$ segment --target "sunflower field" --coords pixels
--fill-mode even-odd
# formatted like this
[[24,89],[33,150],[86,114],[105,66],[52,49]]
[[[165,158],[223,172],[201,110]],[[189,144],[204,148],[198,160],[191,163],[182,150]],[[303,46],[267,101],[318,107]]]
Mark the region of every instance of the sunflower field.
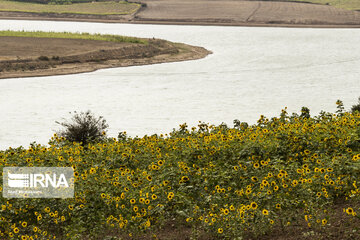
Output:
[[[73,167],[75,176],[75,197],[68,199],[7,199],[0,197],[0,239],[142,239],[142,235],[156,238],[155,232],[170,221],[193,228],[192,239],[196,239],[199,231],[206,232],[210,239],[243,239],[260,237],[275,229],[284,229],[295,224],[302,224],[311,229],[327,229],[335,219],[332,209],[335,204],[341,203],[344,221],[359,221],[360,173],[360,113],[345,112],[340,109],[336,114],[323,112],[311,118],[307,113],[289,115],[284,109],[279,117],[268,119],[262,115],[256,124],[250,126],[237,120],[232,128],[224,124],[217,126],[201,123],[196,127],[188,128],[186,124],[168,134],[139,137],[130,137],[122,132],[117,139],[111,138],[99,143],[92,143],[84,146],[54,135],[47,146],[33,144],[28,148],[18,147],[0,151],[0,167],[20,166],[33,167]],[[2,178],[0,178],[0,190],[2,190]],[[349,229],[351,234],[357,229]]]

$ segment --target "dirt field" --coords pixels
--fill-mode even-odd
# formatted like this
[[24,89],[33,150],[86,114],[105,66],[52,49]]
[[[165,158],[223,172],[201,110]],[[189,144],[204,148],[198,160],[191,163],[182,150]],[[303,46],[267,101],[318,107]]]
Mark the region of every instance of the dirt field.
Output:
[[292,1],[303,2],[307,2],[319,4],[328,5],[332,6],[349,10],[360,10],[360,1],[358,0],[282,0],[285,1]]
[[[278,26],[301,27],[360,27],[360,12],[347,10],[325,5],[294,2],[279,1],[225,0],[140,0],[143,4],[139,11],[130,15],[105,15],[44,13],[14,12],[0,12],[0,18],[7,19],[29,19],[83,21],[110,22],[140,23],[161,24],[187,24],[210,25],[254,26]],[[139,2],[136,0],[129,0],[135,2]]]
[[130,15],[137,11],[140,7],[140,4],[136,4],[119,1],[95,2],[82,3],[64,4],[58,4],[60,5],[52,4],[43,4],[27,2],[12,1],[4,0],[0,0],[0,11],[19,12],[49,13],[60,13],[58,14],[67,13],[83,14],[106,15],[110,15],[114,14],[123,15]]
[[235,24],[283,24],[314,25],[360,25],[360,12],[345,10],[329,6],[314,4],[273,1],[253,1],[231,0],[216,1],[208,0],[143,0],[148,7],[136,14],[136,20],[149,21],[187,22],[198,22],[211,23],[213,22]]
[[41,76],[88,72],[103,68],[149,64],[189,60],[202,58],[209,54],[210,52],[201,47],[197,47],[160,40],[149,39],[149,44],[119,43],[90,40],[41,38],[21,37],[0,37],[0,52],[2,53],[0,57],[0,78],[4,78],[34,76]]

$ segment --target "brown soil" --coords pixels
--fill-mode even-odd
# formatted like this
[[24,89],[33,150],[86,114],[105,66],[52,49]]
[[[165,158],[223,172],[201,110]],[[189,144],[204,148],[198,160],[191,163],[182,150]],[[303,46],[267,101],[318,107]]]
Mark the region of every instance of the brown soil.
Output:
[[[310,228],[304,220],[304,214],[300,209],[298,212],[299,219],[294,219],[290,225],[282,227],[279,223],[275,223],[270,231],[263,235],[256,233],[245,232],[243,238],[235,238],[233,239],[255,240],[338,240],[354,240],[360,239],[360,218],[356,217],[350,216],[343,212],[343,208],[349,207],[349,204],[339,203],[335,203],[328,214],[328,221],[326,226],[314,226]],[[125,240],[151,240],[155,239],[160,240],[187,240],[194,239],[192,236],[192,229],[191,224],[170,221],[160,229],[150,233],[134,235],[131,238],[120,231],[107,234],[120,237]],[[220,240],[231,239],[233,238],[225,238],[220,235],[199,230],[196,239],[201,240]],[[354,202],[351,207],[356,206],[355,210],[359,206],[359,202]]]
[[[58,20],[108,22],[143,23],[159,24],[186,24],[209,25],[257,26],[274,26],[307,27],[360,27],[360,12],[340,9],[331,6],[294,2],[270,1],[234,0],[141,0],[143,6],[137,13],[130,15],[110,15],[106,16],[94,15],[42,13],[0,12],[0,18],[7,19],[27,19]],[[139,0],[131,0],[130,1],[136,2]]]
[[177,43],[173,43],[162,40],[149,39],[149,44],[119,43],[89,40],[65,39],[34,38],[24,37],[0,37],[0,52],[2,53],[0,57],[0,78],[6,78],[36,76],[44,76],[88,72],[104,68],[140,65],[189,60],[202,58],[211,53],[203,48]]
[[136,20],[149,21],[186,22],[194,23],[198,22],[209,23],[220,23],[233,25],[260,24],[311,25],[356,25],[360,26],[360,14],[359,12],[340,9],[328,6],[314,4],[276,1],[259,1],[227,0],[218,1],[208,0],[141,0],[147,4],[147,7],[135,15]]

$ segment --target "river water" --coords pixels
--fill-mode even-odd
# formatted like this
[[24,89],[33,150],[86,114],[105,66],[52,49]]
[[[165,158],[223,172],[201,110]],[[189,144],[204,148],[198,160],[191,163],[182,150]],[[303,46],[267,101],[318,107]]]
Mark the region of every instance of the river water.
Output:
[[270,117],[278,116],[282,108],[287,107],[289,112],[299,112],[302,106],[308,106],[313,114],[317,114],[320,110],[335,111],[337,99],[342,99],[347,109],[357,102],[360,92],[360,29],[323,29],[190,26],[120,24],[0,20],[0,30],[29,30],[60,31],[117,34],[141,37],[152,37],[201,46],[213,51],[212,55],[200,60],[144,66],[106,69],[90,73],[59,76],[10,79],[0,79],[0,150],[9,147],[25,146],[34,141],[45,145],[54,132],[60,128],[55,121],[70,117],[69,112],[92,110],[95,114],[104,116],[110,126],[108,135],[116,137],[119,131],[125,131],[132,136],[157,133],[167,133],[180,124],[185,122],[192,127],[200,120],[214,124],[226,123],[232,126],[232,121],[236,119],[254,124],[261,114]]

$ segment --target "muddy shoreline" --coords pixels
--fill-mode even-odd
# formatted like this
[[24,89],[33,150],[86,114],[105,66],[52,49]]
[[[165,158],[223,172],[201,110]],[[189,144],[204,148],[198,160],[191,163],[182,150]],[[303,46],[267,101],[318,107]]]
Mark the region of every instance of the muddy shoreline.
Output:
[[[133,44],[125,43],[121,44],[111,43],[107,43],[91,40],[57,39],[47,39],[16,37],[0,37],[0,51],[5,52],[6,49],[7,56],[0,56],[0,79],[8,78],[29,77],[60,75],[90,72],[100,69],[142,65],[193,60],[203,58],[212,52],[200,47],[192,46],[180,43],[174,43],[163,40],[153,39],[149,39],[149,44]],[[51,46],[69,46],[61,51]],[[63,55],[56,55],[60,52]]]

